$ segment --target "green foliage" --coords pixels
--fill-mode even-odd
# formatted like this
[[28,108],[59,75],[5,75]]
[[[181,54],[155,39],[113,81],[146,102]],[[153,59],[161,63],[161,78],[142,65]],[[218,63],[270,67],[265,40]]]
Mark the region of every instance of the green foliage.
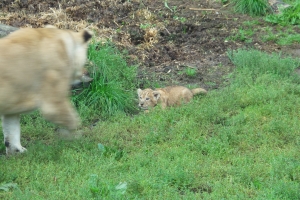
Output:
[[250,21],[245,21],[244,20],[243,25],[249,28],[251,28],[256,25],[259,25],[261,23],[257,20],[254,20]]
[[186,67],[182,73],[183,73],[188,76],[193,77],[196,75],[197,71],[195,68],[187,67]]
[[[122,111],[90,128],[83,128],[83,135],[79,140],[69,141],[47,140],[43,139],[38,142],[25,137],[28,152],[19,156],[11,157],[0,156],[0,183],[16,183],[18,188],[10,187],[8,192],[0,191],[0,199],[162,199],[300,199],[300,125],[300,77],[293,72],[300,62],[289,57],[285,58],[279,54],[269,54],[254,50],[239,50],[227,52],[235,67],[230,78],[231,84],[222,89],[210,91],[204,96],[196,96],[189,104],[179,107],[162,110],[157,106],[151,112],[129,117]],[[29,119],[21,127],[29,130],[34,125]],[[37,127],[39,133],[50,127]],[[0,140],[4,139],[1,133]]]
[[109,197],[111,198],[118,199],[122,197],[126,191],[127,187],[127,183],[126,182],[122,183],[120,183],[117,185],[116,186],[110,185],[104,182],[101,183],[101,179],[100,181],[97,174],[91,174],[90,176],[89,183],[90,191],[93,197],[95,198],[99,198],[101,199]]
[[[256,78],[266,74],[272,74],[272,76],[284,77],[288,77],[292,75],[293,70],[297,67],[297,62],[290,58],[281,58],[281,56],[276,54],[270,55],[265,54],[267,53],[261,53],[260,51],[254,50],[247,51],[247,50],[240,49],[236,51],[229,51],[228,54],[229,57],[236,66],[238,66],[236,70],[238,73],[243,73],[243,76],[240,77],[245,78],[246,74],[248,78],[253,78],[250,80],[256,80]],[[234,81],[239,81],[239,74]]]
[[229,37],[228,40],[239,41],[248,43],[252,42],[252,38],[250,37],[252,37],[254,33],[253,29],[250,28],[246,29],[240,27],[238,31],[235,35]]
[[130,112],[135,109],[134,98],[134,93],[136,82],[136,76],[137,70],[135,66],[127,66],[127,64],[121,53],[110,44],[101,44],[95,41],[90,44],[88,52],[88,57],[91,63],[90,69],[93,80],[90,86],[78,95],[73,95],[72,99],[78,108],[81,115],[85,119],[90,119],[92,115],[110,116],[119,111]]
[[173,19],[176,20],[180,21],[182,23],[186,22],[188,20],[184,17],[182,17],[174,16]]
[[169,9],[172,13],[176,13],[177,9],[177,6],[169,7],[168,2],[166,1],[164,2],[165,8]]
[[266,31],[266,34],[262,36],[262,41],[266,42],[267,41],[272,41],[280,45],[290,45],[294,43],[300,43],[300,34],[297,34],[291,27],[291,25],[287,25],[289,26],[282,27],[278,27],[276,31],[275,31],[270,27],[266,28],[265,33]]
[[298,2],[294,2],[290,7],[280,10],[282,11],[278,14],[268,15],[265,19],[266,21],[274,24],[287,25],[291,24],[292,25],[299,25],[300,23],[300,1],[296,1]]
[[289,45],[295,43],[299,43],[300,45],[300,34],[291,34],[287,35],[287,37],[283,37],[278,40],[277,44],[282,45]]
[[269,5],[267,0],[232,0],[232,4],[233,2],[235,12],[243,13],[244,14],[248,14],[252,16],[261,16],[265,15],[269,12],[271,11],[270,5]]
[[155,27],[156,26],[148,23],[145,24],[140,24],[140,28],[145,30],[151,28]]

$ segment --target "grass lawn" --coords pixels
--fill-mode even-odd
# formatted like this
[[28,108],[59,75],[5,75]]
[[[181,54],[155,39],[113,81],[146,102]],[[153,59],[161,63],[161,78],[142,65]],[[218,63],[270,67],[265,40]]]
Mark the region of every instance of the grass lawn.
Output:
[[[206,95],[196,97],[191,103],[178,108],[173,108],[163,111],[157,107],[149,113],[142,113],[130,116],[121,111],[98,123],[92,129],[88,126],[81,127],[82,137],[72,141],[56,139],[55,126],[44,121],[37,112],[22,117],[22,142],[28,149],[27,153],[12,157],[0,156],[0,199],[197,199],[300,199],[300,97],[299,77],[292,72],[299,66],[299,62],[276,54],[270,55],[254,50],[229,51],[228,55],[236,66],[235,70],[230,76],[231,84],[223,89],[211,91]],[[1,145],[2,153],[5,147]],[[1,133],[0,140],[4,139]]]

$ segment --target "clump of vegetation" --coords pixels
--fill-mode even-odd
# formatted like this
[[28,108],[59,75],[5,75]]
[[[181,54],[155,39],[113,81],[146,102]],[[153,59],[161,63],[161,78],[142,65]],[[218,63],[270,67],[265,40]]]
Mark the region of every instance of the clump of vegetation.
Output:
[[244,14],[248,14],[252,16],[263,16],[270,12],[272,10],[267,0],[232,0],[232,4],[233,2],[235,12],[243,13]]
[[250,29],[245,29],[242,27],[240,27],[236,34],[227,38],[228,40],[239,41],[248,43],[252,42],[252,38],[250,37],[252,37],[254,33],[253,29],[249,28]]
[[278,14],[268,15],[265,19],[266,21],[274,24],[287,25],[299,25],[300,23],[300,1],[296,1],[298,2],[295,2],[290,6],[281,10],[282,11]]
[[181,71],[181,74],[185,74],[186,76],[193,77],[197,74],[197,69],[190,67],[186,67],[183,71],[182,73]]
[[89,67],[93,80],[89,87],[78,95],[74,95],[72,98],[75,104],[78,108],[79,112],[83,119],[89,119],[95,115],[106,116],[104,117],[110,116],[119,111],[126,112],[130,112],[135,109],[134,98],[134,94],[133,90],[135,89],[137,68],[134,66],[128,66],[123,56],[113,45],[108,43],[104,44],[93,41],[89,47],[88,52],[88,58],[92,64]]

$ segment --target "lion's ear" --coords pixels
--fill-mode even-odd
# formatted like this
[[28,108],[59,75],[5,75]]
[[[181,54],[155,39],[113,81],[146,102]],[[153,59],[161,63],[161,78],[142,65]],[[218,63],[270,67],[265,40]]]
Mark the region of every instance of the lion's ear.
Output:
[[153,95],[156,100],[158,100],[159,99],[161,94],[159,94],[161,93],[157,91],[153,91]]
[[83,36],[84,42],[88,42],[92,36],[92,33],[91,32],[87,30],[83,30]]

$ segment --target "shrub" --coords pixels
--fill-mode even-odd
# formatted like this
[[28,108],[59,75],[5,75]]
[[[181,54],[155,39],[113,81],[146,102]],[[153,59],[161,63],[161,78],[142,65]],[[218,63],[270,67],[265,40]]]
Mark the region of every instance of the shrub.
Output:
[[265,15],[272,10],[267,0],[232,0],[232,4],[233,2],[235,12],[237,12],[245,14],[249,14],[252,16],[261,16]]
[[266,21],[274,24],[287,25],[289,24],[294,25],[299,25],[300,23],[300,1],[296,2],[289,7],[284,9],[278,14],[274,15],[270,15],[265,18]]
[[134,110],[134,95],[133,88],[135,88],[136,80],[136,74],[137,68],[134,66],[128,66],[122,54],[111,44],[103,44],[93,41],[89,47],[88,52],[88,58],[91,63],[89,67],[93,80],[89,87],[83,91],[78,95],[73,95],[73,101],[78,108],[79,112],[83,119],[83,120],[91,117],[95,115],[100,115],[104,117],[110,116],[119,111],[126,112],[130,112]]

